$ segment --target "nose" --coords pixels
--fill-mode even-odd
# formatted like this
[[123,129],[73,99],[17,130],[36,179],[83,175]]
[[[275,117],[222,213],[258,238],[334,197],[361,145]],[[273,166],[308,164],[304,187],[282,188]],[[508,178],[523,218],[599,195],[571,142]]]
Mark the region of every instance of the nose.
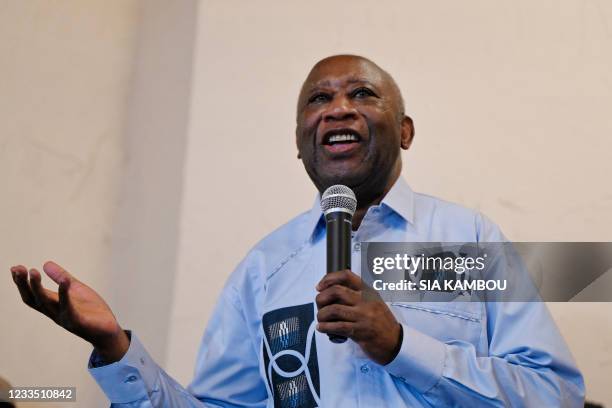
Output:
[[353,119],[357,119],[357,112],[355,108],[349,99],[343,96],[336,96],[327,107],[323,114],[323,118],[322,118],[325,122],[340,121]]

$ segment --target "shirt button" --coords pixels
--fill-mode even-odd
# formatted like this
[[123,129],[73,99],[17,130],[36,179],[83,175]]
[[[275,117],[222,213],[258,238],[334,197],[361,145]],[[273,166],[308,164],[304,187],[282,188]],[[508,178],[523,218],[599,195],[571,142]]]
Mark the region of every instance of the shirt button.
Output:
[[138,380],[138,377],[135,375],[129,375],[124,382],[127,383],[132,383]]
[[367,374],[369,371],[370,370],[367,364],[363,364],[365,365],[362,365],[360,369],[362,373]]
[[355,243],[354,246],[354,251],[360,251],[361,247],[361,244],[359,243]]
[[145,361],[144,358],[141,357],[139,361],[140,361],[141,365],[145,366],[143,365],[145,365]]

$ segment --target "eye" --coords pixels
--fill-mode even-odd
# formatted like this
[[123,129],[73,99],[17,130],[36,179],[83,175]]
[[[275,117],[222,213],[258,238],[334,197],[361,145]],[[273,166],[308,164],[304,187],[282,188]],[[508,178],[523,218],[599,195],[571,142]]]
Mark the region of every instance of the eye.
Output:
[[376,96],[376,95],[373,91],[368,88],[364,87],[362,87],[354,90],[351,94],[352,97],[359,98],[363,98],[372,96]]
[[308,99],[308,103],[310,104],[313,103],[321,103],[330,100],[330,96],[328,94],[322,93],[321,92],[313,95]]

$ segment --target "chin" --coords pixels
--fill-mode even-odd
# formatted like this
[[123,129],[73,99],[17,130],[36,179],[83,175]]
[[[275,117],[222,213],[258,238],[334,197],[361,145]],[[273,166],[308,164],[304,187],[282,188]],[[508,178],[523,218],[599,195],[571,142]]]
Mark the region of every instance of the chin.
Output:
[[367,177],[368,173],[367,171],[363,171],[363,169],[356,169],[358,170],[348,171],[345,170],[341,171],[330,171],[326,173],[324,177],[322,177],[323,184],[327,187],[336,184],[342,184],[347,186],[351,188],[358,186],[364,182]]

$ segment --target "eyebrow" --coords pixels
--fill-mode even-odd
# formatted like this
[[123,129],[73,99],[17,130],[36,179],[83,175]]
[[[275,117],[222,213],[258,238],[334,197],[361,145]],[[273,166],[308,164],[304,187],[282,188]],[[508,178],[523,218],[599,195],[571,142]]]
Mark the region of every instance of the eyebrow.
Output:
[[[366,84],[376,89],[378,88],[372,83],[366,79],[360,78],[349,78],[349,79],[345,81],[349,84],[360,83]],[[327,80],[323,80],[318,82],[312,86],[308,89],[308,93],[309,93],[318,88],[323,87],[329,86],[331,85],[331,81]]]

